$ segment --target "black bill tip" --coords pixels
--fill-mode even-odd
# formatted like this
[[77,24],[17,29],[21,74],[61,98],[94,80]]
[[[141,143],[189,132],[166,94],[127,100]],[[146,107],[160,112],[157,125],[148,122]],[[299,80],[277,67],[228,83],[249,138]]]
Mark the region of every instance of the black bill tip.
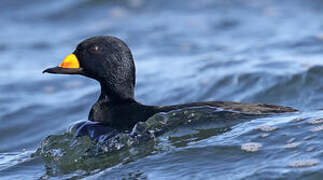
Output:
[[49,68],[44,70],[42,73],[46,73],[59,74],[83,74],[83,69],[81,68],[65,68],[59,67],[55,67],[53,68]]

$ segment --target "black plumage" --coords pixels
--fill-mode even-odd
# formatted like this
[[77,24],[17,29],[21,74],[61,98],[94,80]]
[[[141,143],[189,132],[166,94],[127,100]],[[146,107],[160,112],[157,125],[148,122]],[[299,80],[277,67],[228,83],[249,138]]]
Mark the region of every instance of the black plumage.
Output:
[[47,69],[43,72],[63,74],[80,74],[96,80],[101,84],[101,95],[90,111],[88,119],[91,121],[98,122],[120,130],[131,129],[138,121],[144,121],[156,113],[161,112],[167,112],[173,110],[190,107],[203,106],[210,106],[239,111],[257,113],[276,113],[297,111],[291,108],[272,105],[260,104],[250,104],[230,102],[213,101],[211,102],[199,102],[187,104],[168,106],[150,106],[144,105],[136,101],[134,97],[134,90],[136,78],[135,73],[135,64],[130,50],[124,42],[117,38],[109,36],[97,36],[85,40],[79,44],[73,53],[78,59],[80,66],[79,68],[67,68],[57,67]]

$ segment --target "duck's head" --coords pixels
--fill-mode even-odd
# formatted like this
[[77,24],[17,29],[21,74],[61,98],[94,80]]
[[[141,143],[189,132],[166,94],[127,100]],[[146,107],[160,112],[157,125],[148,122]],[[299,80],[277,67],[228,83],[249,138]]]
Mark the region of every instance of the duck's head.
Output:
[[126,99],[133,98],[135,82],[135,67],[132,55],[130,50],[124,42],[117,38],[109,36],[96,36],[82,41],[77,47],[72,54],[68,55],[61,64],[56,67],[44,70],[43,73],[68,74],[79,74],[96,80],[100,82],[102,91],[108,95],[110,99],[116,98],[117,99]]

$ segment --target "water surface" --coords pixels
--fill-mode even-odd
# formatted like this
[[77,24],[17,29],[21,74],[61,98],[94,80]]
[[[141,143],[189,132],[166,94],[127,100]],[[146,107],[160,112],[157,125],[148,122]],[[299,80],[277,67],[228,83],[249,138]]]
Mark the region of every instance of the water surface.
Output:
[[[0,4],[0,31],[0,122],[0,176],[4,179],[38,179],[42,177],[57,179],[73,177],[83,173],[78,171],[67,175],[47,176],[44,162],[38,158],[29,157],[40,145],[41,141],[50,135],[57,135],[66,132],[69,126],[77,121],[86,120],[89,110],[99,94],[99,87],[96,82],[82,77],[42,75],[41,70],[59,63],[65,56],[73,51],[78,42],[88,37],[96,35],[112,35],[123,39],[132,50],[136,61],[137,75],[136,98],[144,104],[166,105],[197,101],[218,100],[256,103],[269,103],[293,107],[301,110],[301,113],[255,119],[233,125],[231,130],[220,134],[212,131],[213,123],[203,128],[206,132],[197,132],[190,129],[180,129],[172,134],[159,137],[155,147],[158,151],[130,162],[97,171],[83,178],[94,179],[146,178],[151,179],[245,179],[276,179],[280,178],[299,179],[314,179],[322,176],[321,123],[313,124],[312,121],[323,118],[322,112],[317,110],[322,108],[323,43],[322,0],[301,1],[289,0],[285,1],[271,0],[258,1],[253,0],[214,1],[208,0],[196,1],[192,0],[162,1],[128,0],[121,1],[91,0],[24,1],[6,0]],[[255,152],[247,152],[242,149],[243,145],[250,142],[261,144],[260,150]],[[264,126],[272,126],[277,129],[269,132],[258,129]],[[201,133],[207,134],[199,138]]]

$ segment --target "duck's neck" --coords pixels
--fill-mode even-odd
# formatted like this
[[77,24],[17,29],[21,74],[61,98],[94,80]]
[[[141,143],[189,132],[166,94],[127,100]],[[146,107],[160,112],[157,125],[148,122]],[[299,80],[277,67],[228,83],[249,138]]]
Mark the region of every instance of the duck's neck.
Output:
[[134,101],[134,89],[132,85],[115,84],[112,86],[108,83],[104,82],[100,82],[101,88],[101,92],[98,102],[102,103],[115,104],[119,104],[121,103],[130,101]]
[[93,106],[90,112],[89,117],[89,121],[99,122],[118,129],[130,129],[139,121],[144,121],[154,114],[160,111],[154,106],[149,106],[143,105],[137,102],[133,97],[133,91],[130,89],[123,91],[123,93],[117,93],[111,88],[104,86],[104,84],[101,84],[101,94],[97,102]]
[[124,91],[120,91],[121,86],[120,85],[112,86],[105,83],[100,83],[101,87],[101,93],[97,101],[93,106],[89,114],[89,115],[88,119],[92,121],[104,123],[108,122],[111,123],[114,118],[115,112],[116,111],[121,107],[127,106],[129,104],[136,103],[136,102],[133,97],[134,97],[133,89],[132,87],[128,88],[124,88]]

